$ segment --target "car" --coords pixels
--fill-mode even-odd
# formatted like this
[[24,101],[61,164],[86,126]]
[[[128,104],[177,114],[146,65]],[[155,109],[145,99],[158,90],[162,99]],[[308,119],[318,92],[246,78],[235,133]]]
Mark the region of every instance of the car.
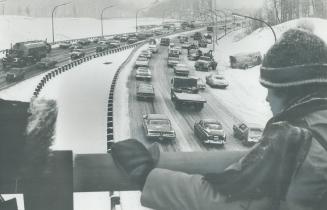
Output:
[[146,66],[144,67],[149,67],[149,59],[141,55],[139,55],[135,62],[135,67],[138,68],[136,67]]
[[80,45],[75,43],[76,44],[72,44],[69,48],[71,52],[75,51],[76,50],[80,50],[84,48]]
[[143,126],[145,133],[146,137],[149,139],[157,139],[161,141],[166,140],[173,140],[176,138],[176,134],[171,124],[171,122],[167,116],[162,114],[146,114],[148,115],[143,115]]
[[195,32],[192,37],[193,37],[194,40],[201,40],[202,38],[202,33],[200,32]]
[[229,84],[227,80],[225,79],[223,75],[219,74],[211,74],[207,76],[206,77],[206,85],[207,83],[210,87],[217,88],[223,88],[223,89],[227,88]]
[[161,46],[169,46],[170,44],[170,38],[161,38],[160,43]]
[[137,86],[136,96],[138,100],[149,100],[153,101],[155,96],[155,94],[154,90],[153,85],[145,83],[139,83]]
[[211,57],[205,56],[200,56],[198,60],[197,61],[196,63],[195,61],[194,67],[196,71],[205,71],[216,70],[217,64],[216,60],[215,62]]
[[156,39],[150,39],[149,41],[149,45],[148,49],[153,53],[158,53],[159,49],[159,47],[158,47]]
[[192,50],[188,50],[188,60],[195,61],[199,59],[202,55],[202,51],[200,50],[194,49],[190,49]]
[[213,119],[201,119],[194,124],[194,134],[205,144],[224,145],[226,142],[226,135],[223,129],[223,127],[221,123],[217,120]]
[[179,46],[175,46],[174,49],[177,50],[180,55],[182,54],[182,48]]
[[50,69],[55,67],[58,62],[58,61],[47,59],[42,59],[42,60],[36,63],[36,68],[44,70]]
[[190,70],[188,66],[184,64],[179,63],[177,64],[174,66],[173,67],[175,76],[176,75],[188,76],[190,72]]
[[101,44],[97,46],[96,49],[96,53],[102,52],[107,50],[110,48],[105,44]]
[[71,43],[66,41],[67,42],[63,42],[59,43],[59,48],[64,49],[68,49],[72,44]]
[[188,37],[186,36],[180,36],[179,39],[180,43],[182,44],[188,41]]
[[136,70],[136,74],[135,76],[137,80],[151,80],[152,78],[152,74],[149,68],[147,67],[138,67]]
[[73,51],[73,53],[72,51],[70,55],[72,60],[84,57],[85,56],[85,52],[83,50],[77,49]]
[[137,37],[130,37],[129,39],[128,37],[127,43],[130,44],[136,43],[138,41]]
[[207,43],[206,39],[202,39],[198,41],[198,46],[202,48],[206,48],[207,47]]
[[180,59],[179,55],[175,56],[168,56],[167,62],[167,66],[169,67],[173,67],[178,64],[180,63]]
[[183,44],[182,43],[182,48],[185,49],[190,49],[188,50],[194,49],[198,49],[199,47],[196,43],[192,43],[188,42]]
[[244,70],[261,64],[262,60],[262,57],[260,52],[254,52],[250,53],[241,53],[229,56],[231,68],[244,69]]
[[243,145],[248,146],[252,146],[260,141],[263,132],[263,128],[259,125],[255,124],[251,124],[247,125],[244,123],[241,123],[233,125],[233,133],[234,137],[242,141]]
[[151,59],[152,55],[152,52],[149,50],[145,50],[141,51],[141,52],[140,56],[147,57],[145,58]]
[[206,85],[204,81],[199,77],[197,77],[193,76],[193,79],[194,77],[197,81],[197,86],[199,90],[204,90],[206,87]]
[[25,75],[25,71],[20,68],[13,68],[8,72],[7,72],[6,76],[6,80],[8,83],[20,81],[24,79]]
[[88,45],[92,42],[90,40],[86,39],[81,39],[83,40],[79,40],[77,43],[81,45]]

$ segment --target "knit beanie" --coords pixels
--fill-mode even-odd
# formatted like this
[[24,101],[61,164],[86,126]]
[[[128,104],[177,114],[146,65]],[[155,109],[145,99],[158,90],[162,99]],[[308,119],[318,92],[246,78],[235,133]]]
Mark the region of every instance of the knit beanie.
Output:
[[260,83],[267,88],[283,88],[317,84],[322,85],[327,84],[327,48],[325,42],[320,38],[308,30],[297,28],[295,29],[291,29],[285,32],[282,36],[267,52],[262,64],[260,71]]

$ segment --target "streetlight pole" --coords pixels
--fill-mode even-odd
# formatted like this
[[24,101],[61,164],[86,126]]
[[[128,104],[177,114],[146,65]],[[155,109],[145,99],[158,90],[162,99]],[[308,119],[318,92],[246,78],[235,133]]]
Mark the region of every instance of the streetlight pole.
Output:
[[0,0],[0,3],[3,3],[1,4],[2,8],[2,13],[4,17],[5,11],[5,4],[6,0],[2,0],[1,2]]
[[67,2],[69,3],[65,3],[57,5],[53,8],[52,13],[52,40],[54,44],[54,13],[57,8],[61,6],[67,5],[73,3],[71,2]]
[[276,33],[275,32],[271,25],[266,22],[266,21],[256,18],[240,14],[236,13],[232,13],[232,15],[246,18],[258,21],[263,23],[269,27],[272,32],[273,33],[275,42],[277,41]]
[[115,6],[116,5],[112,5],[108,6],[102,9],[101,14],[100,18],[101,16],[101,33],[102,39],[104,35],[103,34],[103,14],[105,10],[111,8]]
[[224,22],[224,30],[226,36],[227,33],[227,13],[225,11],[221,10],[215,9],[215,11],[223,13],[225,17]]
[[136,23],[136,27],[135,25],[136,31],[137,33],[138,30],[138,16],[139,12],[140,12],[145,9],[151,6],[152,5],[153,5],[159,2],[159,0],[155,0],[154,2],[147,6],[139,9],[136,11],[136,21],[135,19]]

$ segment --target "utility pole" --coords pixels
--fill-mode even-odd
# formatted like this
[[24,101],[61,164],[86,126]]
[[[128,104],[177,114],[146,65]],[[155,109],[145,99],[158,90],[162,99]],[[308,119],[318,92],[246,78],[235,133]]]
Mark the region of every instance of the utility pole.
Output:
[[111,5],[109,6],[108,6],[102,9],[100,17],[101,19],[101,33],[102,39],[104,35],[103,34],[103,14],[105,10],[111,8],[115,6],[116,5]]
[[67,5],[73,3],[71,2],[67,2],[69,3],[65,3],[57,5],[53,8],[52,13],[52,40],[54,44],[54,13],[55,11],[58,7]]

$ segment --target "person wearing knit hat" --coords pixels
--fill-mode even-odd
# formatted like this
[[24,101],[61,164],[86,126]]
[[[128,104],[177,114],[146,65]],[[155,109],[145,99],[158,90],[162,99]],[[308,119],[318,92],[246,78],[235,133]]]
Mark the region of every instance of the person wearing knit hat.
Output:
[[[160,161],[165,158],[165,153],[155,149],[148,150],[136,140],[128,140],[114,144],[112,148],[112,155],[115,163],[127,173],[142,189],[141,203],[145,206],[155,209],[222,210],[239,210],[243,209],[260,210],[276,210],[280,209],[295,210],[322,210],[327,208],[327,47],[323,40],[306,29],[297,28],[286,31],[276,43],[269,49],[264,58],[260,71],[260,83],[268,89],[267,100],[271,108],[273,116],[267,123],[260,141],[250,152],[241,154],[238,158],[222,157],[217,158],[216,168],[209,168],[204,172],[187,169],[183,166],[179,171],[177,166],[169,167],[170,164],[160,165]],[[203,151],[201,161],[185,153],[183,157],[184,162],[195,162],[200,166],[204,165],[214,157]]]

